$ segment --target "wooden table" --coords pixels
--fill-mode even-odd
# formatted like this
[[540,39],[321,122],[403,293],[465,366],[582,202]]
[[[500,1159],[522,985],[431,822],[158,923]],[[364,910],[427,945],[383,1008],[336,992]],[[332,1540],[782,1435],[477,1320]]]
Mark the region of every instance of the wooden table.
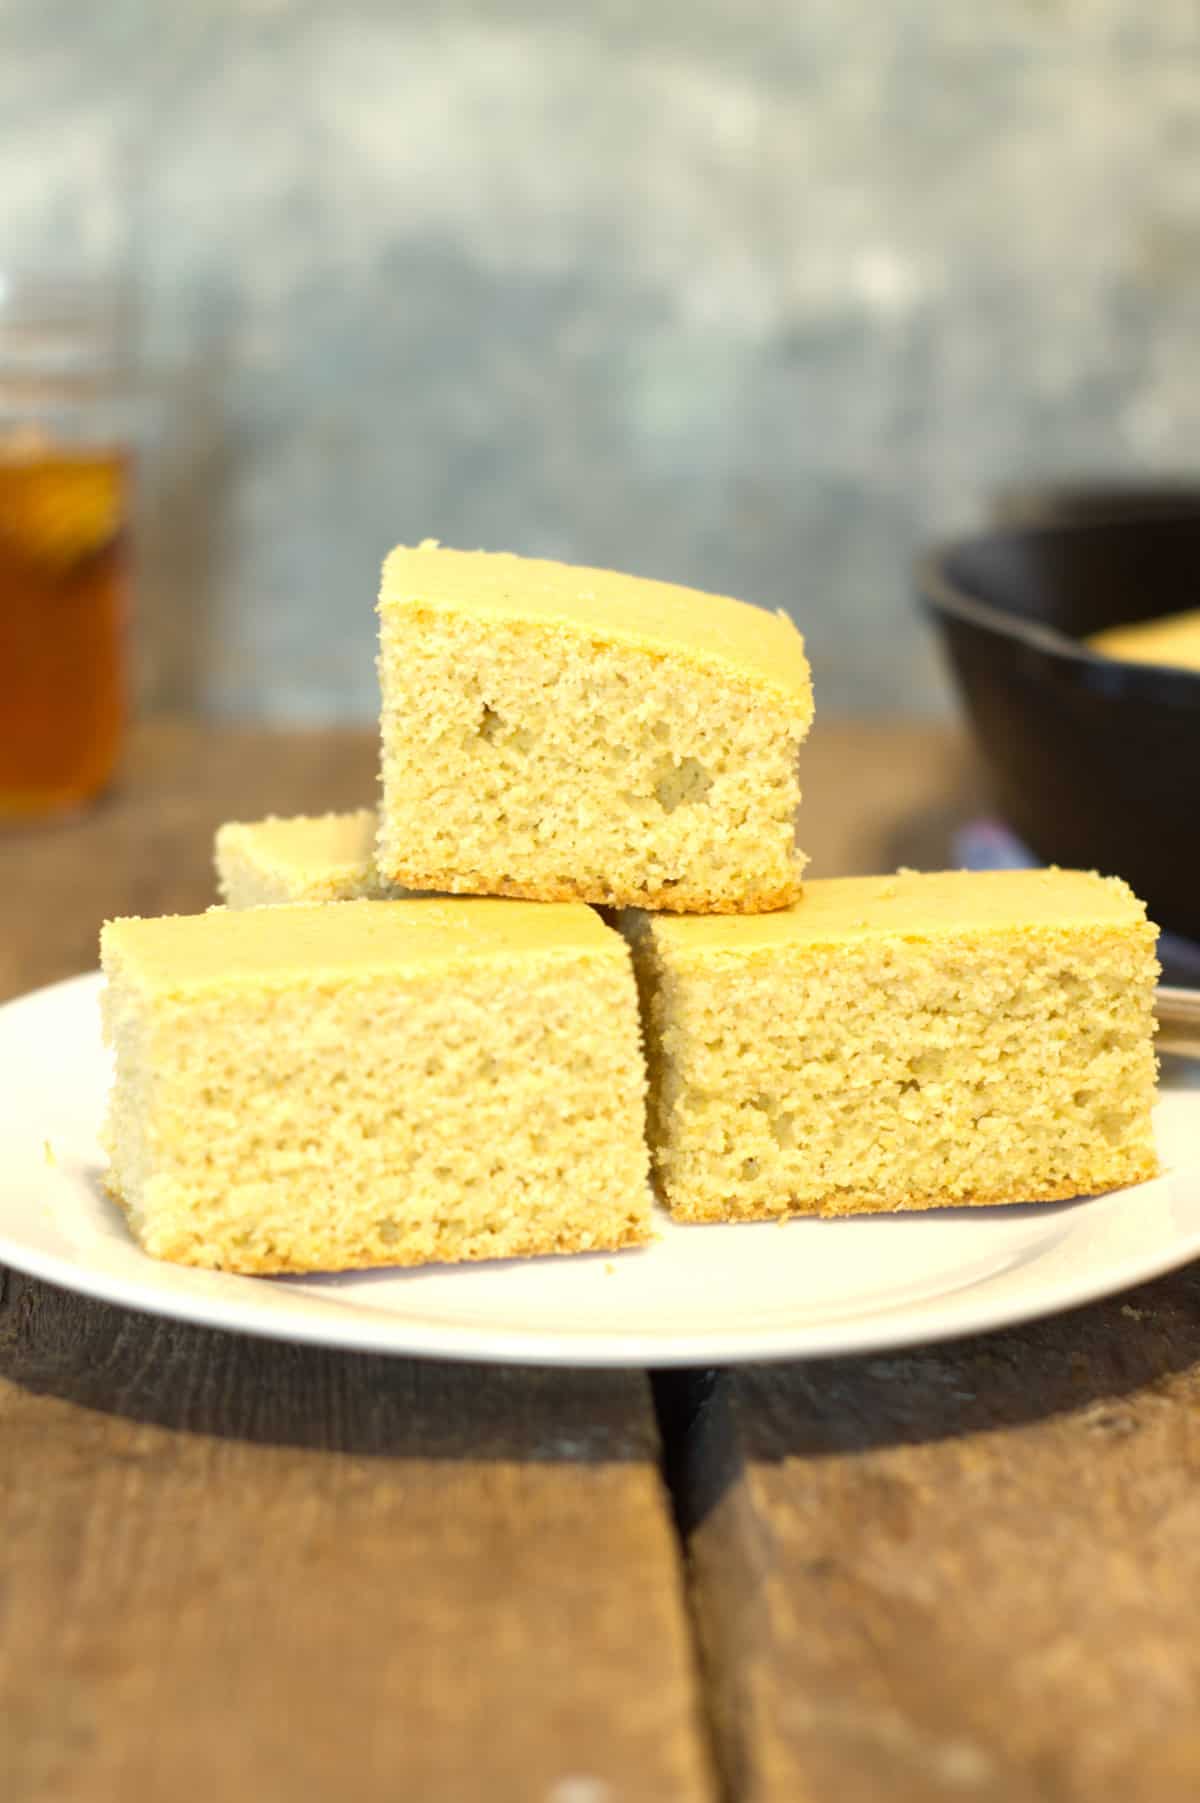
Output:
[[[1192,1270],[1063,1320],[925,1352],[711,1374],[561,1373],[424,1364],[290,1347],[153,1321],[0,1272],[0,1797],[6,1803],[313,1802],[666,1803],[895,1803],[922,1800],[1195,1799],[1200,1789],[1200,1277]],[[366,733],[280,734],[164,723],[140,731],[120,794],[82,821],[0,841],[0,986],[9,994],[91,966],[102,915],[199,909],[210,899],[209,836],[223,816],[353,805],[371,794],[374,745]],[[950,829],[978,797],[962,745],[942,729],[820,723],[807,759],[806,840],[823,872],[943,862]]]

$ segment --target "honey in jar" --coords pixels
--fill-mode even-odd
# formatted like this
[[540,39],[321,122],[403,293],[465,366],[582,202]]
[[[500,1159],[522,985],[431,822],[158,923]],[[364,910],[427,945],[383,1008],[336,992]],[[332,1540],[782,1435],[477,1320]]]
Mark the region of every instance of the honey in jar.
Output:
[[118,448],[63,445],[24,435],[0,442],[0,814],[11,819],[66,810],[97,794],[110,780],[120,747],[125,713],[125,625],[129,589],[127,503],[129,484],[128,457]]

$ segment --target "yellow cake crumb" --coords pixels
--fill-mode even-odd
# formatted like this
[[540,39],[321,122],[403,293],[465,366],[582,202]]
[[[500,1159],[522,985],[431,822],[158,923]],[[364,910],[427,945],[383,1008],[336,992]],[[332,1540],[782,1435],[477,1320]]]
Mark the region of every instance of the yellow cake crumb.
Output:
[[384,567],[379,605],[382,781],[377,863],[386,879],[414,888],[714,912],[782,907],[798,895],[804,859],[796,847],[797,751],[812,718],[811,682],[802,638],[790,621],[732,599],[628,576],[499,554],[450,551],[430,544],[392,551]]
[[111,1186],[144,1250],[161,1259],[240,1272],[294,1272],[616,1249],[645,1242],[651,1221],[643,1122],[645,1082],[633,972],[625,943],[583,904],[415,899],[212,911],[205,915],[110,921],[102,932],[103,1023],[116,1065],[105,1134]]
[[362,809],[351,812],[289,817],[269,816],[258,821],[225,823],[217,830],[213,847],[218,889],[225,906],[236,908],[283,904],[397,898],[405,892],[381,879],[373,858],[378,819],[374,810]]
[[1126,884],[1089,873],[1052,871],[897,875],[894,893],[880,899],[880,878],[813,881],[792,909],[744,918],[672,918],[632,910],[621,917],[638,966],[651,1074],[651,1138],[657,1179],[676,1219],[706,1221],[1061,1199],[1153,1176],[1155,930]]

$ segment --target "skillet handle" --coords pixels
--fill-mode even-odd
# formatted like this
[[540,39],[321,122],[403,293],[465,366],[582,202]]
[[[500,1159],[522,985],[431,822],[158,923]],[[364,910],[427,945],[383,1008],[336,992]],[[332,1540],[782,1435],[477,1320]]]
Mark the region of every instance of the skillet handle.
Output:
[[1157,990],[1155,1010],[1159,1028],[1156,1042],[1157,1050],[1185,1056],[1200,1057],[1200,991],[1161,985]]

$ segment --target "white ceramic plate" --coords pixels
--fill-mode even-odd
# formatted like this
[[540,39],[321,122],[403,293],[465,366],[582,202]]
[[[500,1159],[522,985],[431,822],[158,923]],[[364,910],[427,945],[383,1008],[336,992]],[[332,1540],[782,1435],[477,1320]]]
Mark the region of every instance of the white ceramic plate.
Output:
[[100,1186],[101,1157],[96,1138],[109,1073],[98,1030],[98,975],[88,975],[30,994],[0,1008],[0,1262],[51,1282],[128,1307],[239,1331],[388,1353],[568,1365],[699,1365],[883,1349],[970,1333],[1052,1313],[1122,1289],[1200,1256],[1200,1062],[1166,1058],[1157,1124],[1166,1174],[1155,1181],[1088,1201],[1057,1205],[723,1227],[661,1225],[661,1238],[648,1249],[620,1254],[306,1278],[248,1278],[174,1267],[142,1255]]

